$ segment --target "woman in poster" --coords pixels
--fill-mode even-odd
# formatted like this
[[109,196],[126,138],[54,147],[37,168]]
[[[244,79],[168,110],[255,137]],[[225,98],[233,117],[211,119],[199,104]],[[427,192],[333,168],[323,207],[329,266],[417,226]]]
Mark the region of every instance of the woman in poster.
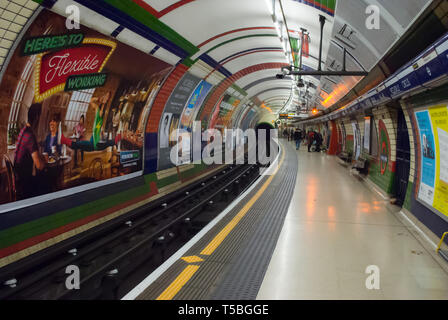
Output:
[[170,125],[172,116],[172,113],[165,113],[163,117],[162,124],[160,142],[160,147],[163,148],[167,148],[170,146],[169,145]]

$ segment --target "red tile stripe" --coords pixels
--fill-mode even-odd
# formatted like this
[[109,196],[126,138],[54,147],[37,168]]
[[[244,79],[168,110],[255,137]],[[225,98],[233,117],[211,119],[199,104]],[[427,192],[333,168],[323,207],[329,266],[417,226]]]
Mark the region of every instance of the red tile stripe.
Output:
[[250,27],[248,28],[242,28],[229,31],[215,36],[205,41],[199,45],[198,44],[198,48],[200,48],[204,46],[212,41],[225,36],[231,34],[239,32],[247,31],[252,30],[273,30],[276,28],[272,27]]
[[188,67],[180,63],[169,76],[158,93],[156,98],[154,102],[147,122],[146,133],[157,133],[158,131],[159,123],[163,113],[166,104],[171,94],[184,74],[188,71]]
[[216,71],[221,67],[230,62],[238,58],[248,55],[256,53],[265,52],[283,52],[283,50],[256,50],[254,51],[245,53],[231,58],[232,59],[227,60],[215,67],[215,69],[208,74],[205,78],[204,80],[206,80]]
[[177,9],[185,5],[194,1],[196,0],[181,0],[160,11],[160,17],[161,17],[171,12],[172,11]]
[[145,10],[154,16],[158,18],[159,18],[159,12],[156,10],[151,6],[142,0],[132,0],[133,2],[137,4]]
[[251,66],[241,70],[230,77],[225,79],[221,83],[214,91],[210,96],[207,101],[203,111],[200,117],[201,121],[208,119],[216,104],[220,99],[227,89],[234,83],[241,78],[250,74],[261,70],[272,69],[281,69],[281,67],[289,65],[285,63],[265,63],[262,64]]
[[182,0],[175,3],[169,6],[161,11],[158,11],[144,1],[142,0],[131,0],[135,3],[154,16],[158,19],[171,12],[191,2],[196,1],[194,0]]

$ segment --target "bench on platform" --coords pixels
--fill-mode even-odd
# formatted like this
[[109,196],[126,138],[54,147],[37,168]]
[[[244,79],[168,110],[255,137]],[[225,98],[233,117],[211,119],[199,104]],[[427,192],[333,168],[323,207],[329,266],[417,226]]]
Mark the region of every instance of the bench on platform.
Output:
[[342,153],[338,154],[339,159],[340,159],[345,163],[351,163],[352,159],[352,155],[350,153],[346,152],[340,152]]
[[359,173],[363,174],[367,174],[368,170],[368,160],[364,158],[360,158],[354,163],[353,168],[354,169],[356,169]]

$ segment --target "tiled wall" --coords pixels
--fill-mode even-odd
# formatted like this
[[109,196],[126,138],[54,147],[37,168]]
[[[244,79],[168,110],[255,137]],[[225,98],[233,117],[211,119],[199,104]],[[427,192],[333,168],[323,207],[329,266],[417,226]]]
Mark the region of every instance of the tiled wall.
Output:
[[13,45],[15,40],[27,22],[39,5],[35,2],[31,0],[0,0],[0,71],[1,71],[7,57],[10,49]]

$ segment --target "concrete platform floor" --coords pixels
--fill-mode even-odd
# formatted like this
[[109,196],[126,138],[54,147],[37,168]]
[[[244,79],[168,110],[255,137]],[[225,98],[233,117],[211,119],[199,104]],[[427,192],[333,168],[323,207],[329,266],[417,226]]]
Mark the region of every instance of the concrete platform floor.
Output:
[[[440,264],[446,263],[434,258],[430,253],[388,207],[388,201],[367,187],[365,183],[350,175],[347,169],[340,165],[335,157],[317,153],[308,153],[304,146],[299,152],[299,170],[294,194],[285,223],[257,299],[307,300],[316,299],[358,299],[362,300],[379,299],[448,299],[448,274]],[[366,268],[372,265],[378,266],[380,271],[380,290],[370,290],[366,288]]]

